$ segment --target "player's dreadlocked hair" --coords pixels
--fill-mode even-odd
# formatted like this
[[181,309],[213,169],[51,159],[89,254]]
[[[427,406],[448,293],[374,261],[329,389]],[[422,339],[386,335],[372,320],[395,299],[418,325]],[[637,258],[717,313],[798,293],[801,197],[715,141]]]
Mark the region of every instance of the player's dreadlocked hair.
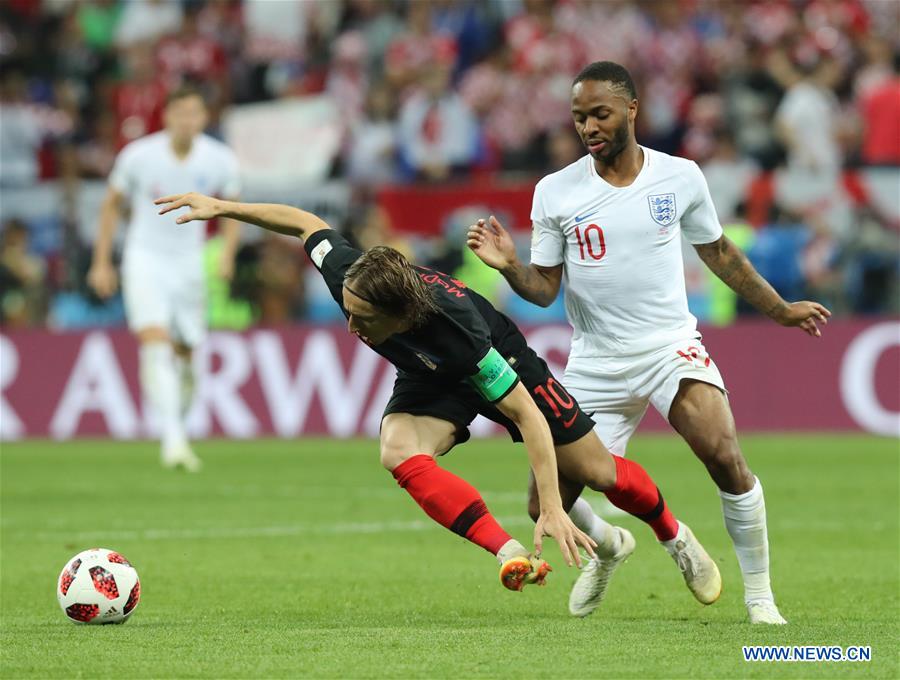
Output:
[[409,320],[414,328],[422,325],[430,314],[439,310],[429,288],[419,275],[417,271],[399,251],[386,246],[376,246],[363,253],[346,271],[344,281],[349,291],[391,316]]
[[578,83],[587,80],[609,82],[616,93],[624,97],[629,101],[637,98],[637,92],[633,81],[627,69],[618,63],[607,61],[598,61],[588,65],[578,74],[573,82],[573,86]]

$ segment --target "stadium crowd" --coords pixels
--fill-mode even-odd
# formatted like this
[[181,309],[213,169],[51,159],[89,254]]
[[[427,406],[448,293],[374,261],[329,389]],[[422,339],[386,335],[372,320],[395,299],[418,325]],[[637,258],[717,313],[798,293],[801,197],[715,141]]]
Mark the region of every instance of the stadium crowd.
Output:
[[[900,4],[878,0],[768,0],[764,2],[543,0],[305,0],[7,0],[0,5],[0,189],[5,193],[56,181],[63,218],[47,222],[1,209],[4,222],[0,243],[0,315],[5,326],[122,324],[121,305],[93,302],[84,285],[92,228],[74,207],[84,182],[105,179],[122,145],[160,128],[165,93],[184,80],[201,86],[212,109],[211,134],[220,135],[222,114],[230,106],[327,93],[337,105],[343,137],[329,175],[350,185],[352,200],[345,226],[362,246],[388,242],[446,269],[472,268],[457,229],[447,229],[444,240],[419,238],[394,224],[377,199],[383,186],[470,183],[499,176],[529,183],[570,163],[585,153],[572,129],[569,98],[572,77],[589,61],[607,59],[627,65],[639,88],[638,140],[646,146],[695,159],[704,170],[723,225],[784,297],[821,299],[839,314],[897,312],[900,139]],[[231,286],[211,281],[212,324],[235,327],[315,318],[317,289],[305,284],[305,262],[299,250],[277,238],[247,244],[239,254],[237,276]],[[703,320],[725,324],[743,310],[695,261],[686,268],[693,311]],[[474,274],[486,286],[501,284],[484,271]]]

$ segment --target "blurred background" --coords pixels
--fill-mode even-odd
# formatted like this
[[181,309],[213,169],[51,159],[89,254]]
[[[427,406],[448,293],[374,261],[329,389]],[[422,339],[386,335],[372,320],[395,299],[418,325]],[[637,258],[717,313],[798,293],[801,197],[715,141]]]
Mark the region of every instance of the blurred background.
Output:
[[[232,144],[243,162],[246,200],[279,200],[314,209],[365,247],[387,242],[408,252],[419,261],[458,274],[521,320],[564,320],[561,304],[547,312],[509,297],[505,284],[462,252],[464,226],[493,211],[528,244],[530,197],[536,180],[584,155],[569,118],[571,78],[588,62],[607,58],[627,65],[640,91],[639,142],[696,160],[705,172],[722,222],[785,298],[818,298],[838,314],[897,312],[900,137],[900,56],[897,31],[900,3],[884,0],[613,2],[562,0],[281,1],[277,0],[6,0],[0,7],[2,182],[2,319],[5,326],[68,329],[125,323],[120,300],[101,306],[83,283],[105,179],[121,146],[158,128],[165,93],[185,80],[200,84],[214,111],[210,132]],[[281,239],[249,240],[239,259],[239,276],[232,290],[214,285],[209,316],[214,328],[337,318],[338,311],[301,254]],[[688,278],[693,312],[703,321],[724,325],[745,312],[691,257]]]
[[[721,222],[763,275],[788,299],[819,299],[838,319],[895,318],[900,308],[900,3],[889,0],[650,1],[530,0],[4,0],[0,5],[0,224],[0,315],[6,333],[18,329],[82,330],[125,326],[121,299],[100,303],[84,283],[106,177],[121,146],[160,127],[165,93],[185,81],[201,86],[213,111],[210,132],[235,148],[242,165],[244,200],[292,203],[318,213],[364,248],[386,242],[423,263],[460,277],[524,325],[566,323],[561,300],[546,310],[518,300],[498,274],[480,265],[464,248],[463,230],[474,220],[493,213],[516,234],[524,258],[528,256],[531,198],[535,181],[584,155],[570,120],[569,95],[573,76],[591,60],[616,60],[631,70],[639,93],[638,142],[698,161],[707,178]],[[246,229],[233,282],[216,280],[215,253],[220,244],[213,224],[208,239],[210,327],[230,330],[341,322],[340,313],[297,243]],[[690,308],[706,327],[727,327],[752,314],[685,249]]]

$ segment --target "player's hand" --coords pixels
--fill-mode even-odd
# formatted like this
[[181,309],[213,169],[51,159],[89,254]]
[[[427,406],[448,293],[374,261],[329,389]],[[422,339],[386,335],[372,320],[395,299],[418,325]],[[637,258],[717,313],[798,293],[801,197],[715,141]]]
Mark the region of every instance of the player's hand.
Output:
[[792,327],[799,327],[811,336],[820,337],[821,333],[816,322],[826,325],[831,315],[830,311],[819,303],[810,301],[801,301],[788,304],[774,319],[783,326]]
[[158,213],[162,215],[174,210],[188,206],[191,210],[179,216],[175,221],[179,225],[195,220],[205,221],[220,216],[220,201],[212,197],[192,192],[191,193],[171,195],[155,199],[153,204],[165,206]]
[[87,277],[87,282],[100,299],[106,299],[112,296],[116,291],[118,282],[116,270],[110,263],[105,262],[103,263],[94,263],[88,272]]
[[540,556],[542,549],[542,537],[551,536],[559,545],[564,558],[569,566],[575,565],[581,568],[582,564],[578,546],[583,547],[592,558],[596,557],[593,547],[597,545],[595,541],[576,527],[562,507],[558,507],[548,510],[543,510],[535,525],[534,537],[535,551],[536,556]]
[[497,219],[492,215],[487,222],[482,218],[468,228],[467,235],[467,246],[484,262],[491,267],[498,270],[502,270],[514,264],[517,258],[515,245],[510,235],[503,227]]

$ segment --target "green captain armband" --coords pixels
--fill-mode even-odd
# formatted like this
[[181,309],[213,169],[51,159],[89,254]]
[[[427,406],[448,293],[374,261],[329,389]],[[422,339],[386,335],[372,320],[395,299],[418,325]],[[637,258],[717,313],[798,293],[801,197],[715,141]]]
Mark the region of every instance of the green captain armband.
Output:
[[472,384],[485,399],[492,403],[497,402],[508,394],[518,381],[518,376],[509,364],[497,350],[492,347],[482,360],[478,362],[479,373],[468,377]]

